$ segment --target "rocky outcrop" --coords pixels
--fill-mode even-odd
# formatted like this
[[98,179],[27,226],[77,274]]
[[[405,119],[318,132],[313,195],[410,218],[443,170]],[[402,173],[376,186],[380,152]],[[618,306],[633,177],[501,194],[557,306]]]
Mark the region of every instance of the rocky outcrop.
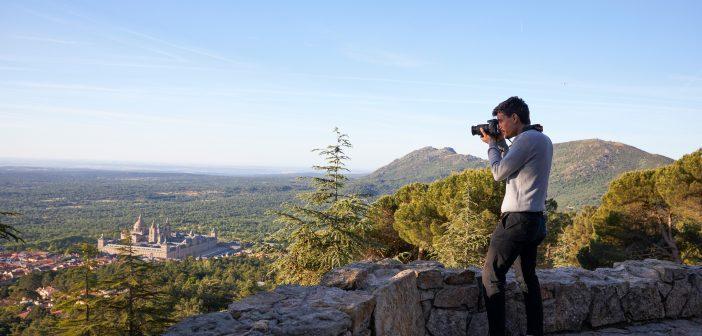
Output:
[[[480,271],[476,269],[447,269],[437,262],[421,261],[403,264],[390,259],[375,263],[360,262],[330,271],[323,277],[319,286],[281,286],[271,292],[260,293],[231,304],[228,311],[196,316],[187,319],[169,329],[167,335],[413,335],[487,335],[487,319],[481,294]],[[592,271],[575,268],[546,269],[537,271],[540,280],[544,305],[544,326],[547,333],[602,335],[625,334],[658,335],[677,334],[693,334],[702,324],[702,267],[681,265],[659,260],[648,259],[641,261],[628,261]],[[508,276],[506,303],[508,335],[524,335],[526,330],[525,311],[522,301],[523,293],[512,272]]]

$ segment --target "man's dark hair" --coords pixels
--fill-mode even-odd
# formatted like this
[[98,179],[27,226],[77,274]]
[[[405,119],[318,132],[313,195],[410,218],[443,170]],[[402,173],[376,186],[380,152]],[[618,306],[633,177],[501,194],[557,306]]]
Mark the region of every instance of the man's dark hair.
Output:
[[516,113],[523,125],[530,125],[529,109],[527,104],[520,98],[516,96],[512,96],[495,107],[492,113],[493,116],[496,116],[499,111],[504,115],[508,117]]

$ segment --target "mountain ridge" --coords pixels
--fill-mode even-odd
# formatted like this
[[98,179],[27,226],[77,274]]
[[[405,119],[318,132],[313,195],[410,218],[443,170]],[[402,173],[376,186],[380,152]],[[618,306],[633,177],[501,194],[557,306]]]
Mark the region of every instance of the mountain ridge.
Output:
[[[618,142],[593,138],[593,139],[576,140],[554,144],[554,153],[549,190],[549,197],[556,199],[561,206],[574,207],[598,204],[600,198],[606,191],[609,182],[621,173],[633,170],[655,168],[672,163],[673,159],[657,154],[652,154],[630,145]],[[394,160],[388,164],[379,168],[371,173],[351,182],[352,190],[361,194],[377,196],[392,193],[407,183],[418,182],[428,183],[466,169],[473,169],[487,167],[488,161],[469,154],[460,154],[450,147],[437,148],[432,146],[425,146]]]

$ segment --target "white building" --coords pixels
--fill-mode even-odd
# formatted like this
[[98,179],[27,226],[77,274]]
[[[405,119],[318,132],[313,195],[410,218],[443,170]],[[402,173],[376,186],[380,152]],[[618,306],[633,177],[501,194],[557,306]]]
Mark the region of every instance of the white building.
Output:
[[98,250],[105,253],[112,254],[123,254],[129,245],[120,242],[125,240],[130,239],[132,243],[132,249],[134,254],[144,256],[153,259],[181,259],[190,256],[197,257],[208,254],[213,250],[217,248],[217,234],[214,229],[207,235],[194,234],[192,230],[187,234],[172,231],[167,219],[163,227],[153,222],[147,231],[142,222],[141,216],[139,216],[133,226],[131,231],[123,230],[119,241],[105,239],[102,235],[98,240]]

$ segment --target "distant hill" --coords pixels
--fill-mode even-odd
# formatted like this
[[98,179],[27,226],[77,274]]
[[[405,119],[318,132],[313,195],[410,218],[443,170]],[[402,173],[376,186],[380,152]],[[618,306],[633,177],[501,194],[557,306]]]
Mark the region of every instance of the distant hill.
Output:
[[[556,199],[561,208],[570,206],[597,205],[602,195],[606,192],[609,182],[623,172],[640,169],[655,168],[672,163],[673,160],[664,156],[651,154],[634,147],[621,143],[592,139],[554,144],[554,156],[548,196]],[[355,192],[370,195],[391,194],[405,184],[416,182],[430,182],[447,176],[454,172],[459,172],[466,169],[482,168],[487,166],[487,161],[474,156],[459,154],[450,148],[425,147],[414,151],[369,174],[352,182],[351,186]]]
[[622,173],[634,170],[654,168],[670,164],[675,160],[664,156],[649,153],[632,146],[622,143],[593,139],[554,144],[554,156],[549,188],[549,197],[555,198],[560,205],[577,207],[585,205],[598,205],[602,195],[606,192],[609,182]]
[[370,174],[351,182],[351,186],[355,192],[371,195],[379,195],[392,193],[404,185],[414,182],[430,182],[448,176],[453,172],[459,172],[467,169],[482,168],[487,166],[487,161],[480,158],[469,155],[458,154],[453,148],[447,147],[439,149],[427,146],[414,151],[378,169]]

